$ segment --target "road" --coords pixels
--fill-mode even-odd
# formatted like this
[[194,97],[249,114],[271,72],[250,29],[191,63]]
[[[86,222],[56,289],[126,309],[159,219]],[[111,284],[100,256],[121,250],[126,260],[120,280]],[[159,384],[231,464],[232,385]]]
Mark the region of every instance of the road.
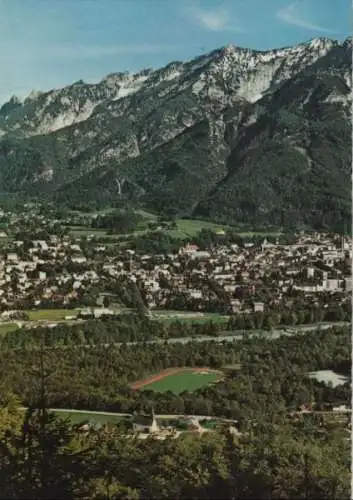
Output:
[[[236,424],[238,420],[232,419],[228,419],[221,417],[212,416],[206,415],[194,415],[172,414],[156,414],[155,417],[160,420],[169,420],[181,418],[191,418],[199,421],[202,420],[219,420],[223,422]],[[115,416],[119,418],[127,418],[133,415],[129,413],[109,412],[103,411],[79,410],[75,409],[51,408],[50,410],[55,412],[73,414],[81,414],[88,415],[86,414],[101,416]],[[298,410],[289,412],[291,415],[296,414],[301,415],[303,414],[314,413],[317,415],[325,415],[329,414],[333,415],[342,414],[347,414],[351,413],[351,409],[338,409],[334,411],[322,410],[315,411],[309,410],[302,411]],[[28,408],[24,407],[20,407],[20,410],[24,411]]]
[[[239,333],[229,334],[229,332],[223,332],[223,335],[215,336],[204,336],[161,339],[157,339],[145,341],[146,344],[161,344],[166,343],[170,344],[179,343],[185,344],[191,342],[203,342],[207,341],[224,342],[233,342],[245,338],[260,337],[272,340],[278,339],[282,336],[292,336],[299,332],[305,334],[306,332],[313,331],[319,328],[322,329],[327,329],[336,326],[340,326],[349,325],[349,322],[336,322],[334,323],[318,324],[298,326],[299,327],[289,327],[286,329],[279,329],[270,331],[258,330],[254,331],[250,330],[244,333]],[[124,342],[126,343],[119,342],[112,344],[102,344],[106,347],[112,345],[119,346],[123,344],[128,345],[134,345],[141,344],[141,341],[134,341],[132,342]]]
[[[158,419],[165,420],[181,418],[192,418],[198,420],[220,420],[224,422],[235,423],[238,421],[232,419],[226,419],[221,417],[217,417],[205,415],[196,415],[162,414],[157,414],[154,416]],[[100,411],[82,410],[70,409],[54,408],[49,409],[55,412],[65,413],[88,414],[106,416],[115,416],[123,418],[126,417],[130,417],[133,415],[130,413],[121,413]],[[28,408],[24,407],[20,407],[20,410],[24,411]]]
[[[217,342],[233,342],[248,338],[258,337],[271,340],[275,340],[283,336],[292,336],[298,333],[304,334],[310,331],[313,331],[319,328],[323,330],[336,326],[348,326],[350,322],[334,322],[330,323],[323,323],[308,325],[301,325],[278,329],[270,331],[262,330],[251,330],[240,332],[223,331],[219,336],[202,336],[170,338],[163,339],[161,338],[150,340],[131,341],[123,342],[115,342],[96,344],[75,344],[75,347],[86,348],[94,348],[101,346],[106,348],[114,346],[118,347],[122,345],[132,346],[130,345],[159,344],[172,344],[179,343],[186,344],[190,342],[208,342],[212,341]],[[52,349],[63,349],[73,347],[70,345],[60,345],[48,346]],[[37,346],[32,346],[28,348],[35,350],[40,348]]]

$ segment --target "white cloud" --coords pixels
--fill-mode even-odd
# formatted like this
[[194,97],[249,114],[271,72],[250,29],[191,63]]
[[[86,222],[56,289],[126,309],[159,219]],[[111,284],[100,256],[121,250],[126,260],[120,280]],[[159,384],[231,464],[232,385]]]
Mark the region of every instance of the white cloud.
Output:
[[233,24],[231,15],[228,10],[224,9],[212,10],[214,11],[200,9],[195,7],[188,10],[188,14],[200,25],[205,28],[211,31],[217,32],[224,31],[232,31],[243,32],[242,29]]
[[282,9],[277,12],[277,18],[289,24],[302,28],[310,30],[328,33],[332,33],[332,34],[336,33],[335,31],[318,25],[313,23],[312,22],[301,17],[301,15],[298,11],[298,2],[295,2]]

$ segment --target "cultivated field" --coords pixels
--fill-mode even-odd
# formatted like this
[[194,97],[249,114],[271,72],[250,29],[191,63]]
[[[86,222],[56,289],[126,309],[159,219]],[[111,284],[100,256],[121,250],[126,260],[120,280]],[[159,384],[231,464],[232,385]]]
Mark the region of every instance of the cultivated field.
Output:
[[163,371],[155,375],[134,383],[130,387],[136,390],[141,389],[146,390],[150,390],[158,392],[165,392],[170,391],[177,394],[187,391],[192,392],[206,385],[217,382],[219,380],[223,377],[223,373],[219,371],[208,369],[210,368],[172,368]]
[[64,320],[66,316],[76,316],[78,311],[71,309],[39,309],[37,310],[27,310],[25,311],[28,315],[30,321],[37,321],[44,320],[53,321]]

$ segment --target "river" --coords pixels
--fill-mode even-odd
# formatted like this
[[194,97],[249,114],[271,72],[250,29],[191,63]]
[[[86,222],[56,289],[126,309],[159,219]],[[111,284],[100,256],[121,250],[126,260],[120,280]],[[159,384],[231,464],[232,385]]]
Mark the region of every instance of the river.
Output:
[[[223,332],[223,334],[216,336],[201,336],[187,337],[149,340],[145,341],[146,344],[161,344],[166,343],[170,344],[179,343],[185,344],[191,342],[208,342],[212,341],[219,342],[232,342],[248,338],[258,337],[273,340],[280,338],[282,336],[292,336],[299,333],[302,334],[315,330],[319,328],[323,330],[336,326],[348,326],[350,322],[338,322],[334,323],[330,323],[309,325],[304,325],[296,327],[288,327],[285,329],[278,329],[270,331],[260,330],[255,331],[251,330],[243,333],[235,332],[231,334],[228,332]],[[144,343],[140,341],[124,342],[113,343],[118,346],[123,344],[128,345],[135,345]],[[107,346],[112,344],[104,344]]]

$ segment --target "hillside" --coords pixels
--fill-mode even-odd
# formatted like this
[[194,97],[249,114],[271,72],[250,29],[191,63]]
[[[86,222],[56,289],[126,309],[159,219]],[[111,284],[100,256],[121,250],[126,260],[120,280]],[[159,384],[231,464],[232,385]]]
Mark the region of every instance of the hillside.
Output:
[[109,75],[97,84],[86,84],[81,81],[61,89],[32,94],[22,101],[14,97],[0,109],[0,191],[44,197],[69,205],[102,206],[128,200],[155,211],[166,211],[229,222],[239,222],[251,226],[306,227],[342,229],[344,222],[349,223],[351,208],[351,106],[352,40],[343,43],[321,38],[291,47],[263,52],[228,46],[185,62],[174,62],[159,70],[144,70],[137,74],[119,73]]

